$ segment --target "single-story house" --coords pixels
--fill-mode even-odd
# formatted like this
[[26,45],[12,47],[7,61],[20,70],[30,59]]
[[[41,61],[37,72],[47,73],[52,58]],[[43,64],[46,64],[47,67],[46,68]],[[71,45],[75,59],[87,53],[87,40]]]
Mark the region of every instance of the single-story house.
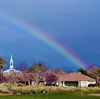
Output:
[[82,74],[79,72],[78,73],[76,72],[72,73],[70,73],[66,75],[62,76],[59,76],[58,85],[61,86],[65,86],[63,87],[67,86],[65,87],[70,86],[74,86],[79,87],[88,86],[90,84],[96,84],[96,80],[92,78]]
[[36,82],[36,78],[38,78],[36,74],[32,73],[20,73],[22,74],[12,75],[4,75],[5,80],[6,78],[5,82],[10,83],[16,83],[14,82],[19,83],[23,83],[27,85],[32,85],[34,81],[35,84]]

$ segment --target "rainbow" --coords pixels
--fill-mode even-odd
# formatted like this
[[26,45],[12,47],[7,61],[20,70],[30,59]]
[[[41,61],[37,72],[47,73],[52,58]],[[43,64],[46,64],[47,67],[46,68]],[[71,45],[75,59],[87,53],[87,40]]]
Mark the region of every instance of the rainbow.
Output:
[[30,37],[34,37],[39,40],[44,44],[52,49],[63,58],[61,59],[64,59],[64,61],[68,61],[75,66],[79,68],[86,68],[87,65],[80,59],[75,55],[67,48],[65,48],[56,41],[53,39],[49,37],[51,36],[47,36],[46,33],[43,32],[35,27],[32,26],[27,23],[22,22],[21,20],[15,19],[13,21],[13,18],[11,19],[12,18],[0,17],[0,20],[1,24],[5,25],[10,28],[15,29],[16,29],[23,32],[23,35],[26,35]]

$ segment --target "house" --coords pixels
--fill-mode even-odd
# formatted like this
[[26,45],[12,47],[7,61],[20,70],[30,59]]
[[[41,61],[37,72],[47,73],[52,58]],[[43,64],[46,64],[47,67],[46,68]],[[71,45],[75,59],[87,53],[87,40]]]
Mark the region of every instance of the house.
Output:
[[35,84],[33,83],[38,84],[39,80],[39,77],[37,73],[30,73],[24,72],[17,70],[14,68],[14,63],[13,65],[14,62],[11,54],[10,63],[10,68],[4,71],[3,72],[3,77],[5,78],[4,81],[4,82],[9,83],[7,82],[12,83],[16,83],[14,82],[19,83],[23,83],[27,85],[31,85]]
[[67,86],[65,87],[72,86],[81,87],[88,86],[90,84],[96,84],[96,80],[87,76],[82,74],[79,72],[80,73],[75,72],[74,73],[70,73],[64,76],[59,76],[59,81],[58,82],[59,86],[65,86],[63,87]]
[[28,85],[32,85],[33,82],[36,82],[36,78],[35,80],[36,74],[32,73],[23,73],[21,74],[20,74],[15,77],[15,81],[18,83],[22,83]]
[[35,73],[20,73],[22,74],[18,74],[14,76],[10,75],[8,75],[4,76],[5,80],[4,82],[9,83],[13,83],[11,84],[18,83],[22,83],[26,85],[33,85],[33,83],[36,83],[37,78],[36,80],[37,76]]

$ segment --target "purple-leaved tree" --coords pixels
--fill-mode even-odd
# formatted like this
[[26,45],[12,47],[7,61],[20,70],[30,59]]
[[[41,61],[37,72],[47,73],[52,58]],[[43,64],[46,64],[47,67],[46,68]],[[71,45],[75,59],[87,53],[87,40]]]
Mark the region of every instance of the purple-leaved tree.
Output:
[[50,71],[48,71],[47,73],[46,71],[45,80],[47,85],[52,85],[56,83],[58,79],[58,77],[54,72]]

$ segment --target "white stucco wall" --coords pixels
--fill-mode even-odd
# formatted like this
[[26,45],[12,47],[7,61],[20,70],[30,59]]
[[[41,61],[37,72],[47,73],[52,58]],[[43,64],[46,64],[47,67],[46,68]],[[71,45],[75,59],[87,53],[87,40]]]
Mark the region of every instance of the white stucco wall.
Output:
[[96,84],[96,81],[81,81],[81,82],[80,86],[83,87],[88,86],[90,84]]
[[[88,87],[89,84],[96,84],[96,81],[78,81],[78,87]],[[65,87],[65,81],[61,81],[63,82],[58,82],[58,86],[62,86]],[[67,87],[67,86],[66,85],[66,87]]]
[[88,86],[88,81],[81,81],[81,82],[80,86],[83,87]]
[[88,85],[91,84],[96,84],[96,81],[88,81]]

